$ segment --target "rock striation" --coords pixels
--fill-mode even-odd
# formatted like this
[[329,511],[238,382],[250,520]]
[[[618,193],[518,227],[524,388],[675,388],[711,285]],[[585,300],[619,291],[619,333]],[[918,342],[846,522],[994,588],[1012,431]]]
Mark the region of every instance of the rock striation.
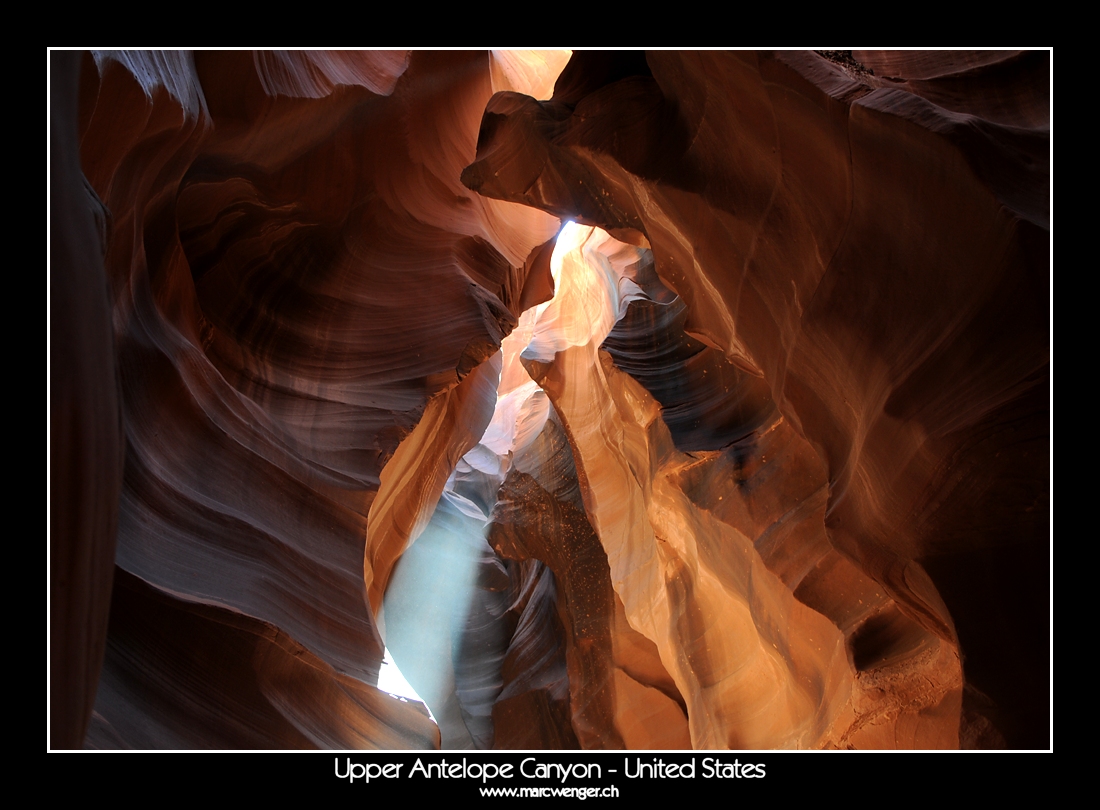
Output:
[[[1050,746],[1050,52],[230,52],[51,53],[51,745],[56,748],[1045,748]],[[423,702],[391,695],[377,684],[387,648]]]

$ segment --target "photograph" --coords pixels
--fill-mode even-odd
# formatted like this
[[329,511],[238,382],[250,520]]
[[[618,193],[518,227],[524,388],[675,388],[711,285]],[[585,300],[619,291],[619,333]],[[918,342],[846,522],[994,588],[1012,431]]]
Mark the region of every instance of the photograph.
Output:
[[48,49],[47,268],[47,751],[330,752],[307,766],[329,782],[459,784],[474,796],[643,797],[651,785],[868,766],[856,752],[1053,752],[1052,298],[1052,49],[460,49],[140,50]]

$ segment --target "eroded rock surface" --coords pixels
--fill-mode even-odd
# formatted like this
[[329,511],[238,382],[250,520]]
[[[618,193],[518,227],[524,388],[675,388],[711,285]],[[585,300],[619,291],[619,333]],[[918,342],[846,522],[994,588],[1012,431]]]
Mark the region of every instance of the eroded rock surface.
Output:
[[[463,175],[471,188],[559,213],[569,211],[604,227],[642,230],[652,246],[658,275],[687,302],[687,330],[766,382],[780,414],[824,462],[829,491],[824,536],[841,560],[822,558],[805,593],[868,579],[908,622],[900,637],[930,636],[965,651],[967,684],[999,706],[1017,705],[1013,719],[1002,718],[1007,744],[1046,745],[1048,724],[1048,367],[1048,53],[949,55],[937,70],[937,55],[880,55],[890,74],[881,79],[852,55],[847,61],[809,53],[749,54],[664,52],[649,55],[644,67],[627,55],[586,55],[567,66],[553,102],[538,105],[516,94],[495,96],[487,109],[477,160]],[[893,648],[870,631],[855,641],[859,662]],[[1010,76],[995,96],[996,114],[976,97],[991,75]]]
[[[545,53],[102,52],[52,55],[51,735],[54,747],[418,748],[1045,747],[1049,746],[1049,52],[681,52]],[[433,711],[375,688],[385,646]],[[462,592],[432,609],[419,594],[460,579]]]

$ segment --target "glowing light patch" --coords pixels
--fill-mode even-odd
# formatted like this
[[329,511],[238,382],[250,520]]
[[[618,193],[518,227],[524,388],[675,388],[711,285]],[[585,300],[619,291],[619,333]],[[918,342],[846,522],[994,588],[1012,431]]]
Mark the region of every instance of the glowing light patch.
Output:
[[630,265],[640,260],[640,249],[616,240],[600,228],[567,222],[558,236],[551,259],[551,272],[555,282],[555,294],[552,300],[536,308],[536,323],[531,341],[522,353],[524,358],[550,363],[556,353],[572,346],[580,346],[591,343],[598,346],[624,314],[630,301],[645,295],[628,274]]
[[490,65],[493,92],[510,91],[526,94],[538,100],[549,100],[553,95],[554,87],[558,77],[571,57],[573,51],[562,49],[545,49],[541,50],[490,50]]
[[388,648],[385,648],[383,661],[379,671],[377,686],[380,690],[396,696],[424,703],[422,698],[405,678],[393,659]]

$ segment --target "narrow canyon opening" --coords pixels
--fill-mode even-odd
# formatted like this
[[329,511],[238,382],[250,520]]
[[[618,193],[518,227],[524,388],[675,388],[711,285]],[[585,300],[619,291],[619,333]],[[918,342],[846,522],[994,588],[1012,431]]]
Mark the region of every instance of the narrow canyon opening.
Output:
[[[489,545],[490,526],[501,489],[515,462],[522,473],[537,472],[532,446],[542,438],[548,418],[561,423],[545,393],[531,377],[523,364],[552,362],[558,350],[594,342],[599,345],[622,318],[630,302],[646,296],[634,277],[645,270],[652,293],[665,299],[673,297],[654,277],[651,251],[618,242],[598,228],[566,222],[555,239],[550,261],[554,297],[523,311],[515,329],[503,340],[501,351],[486,362],[490,375],[499,367],[494,411],[476,446],[459,459],[436,502],[425,501],[415,522],[420,534],[411,536],[386,588],[379,620],[395,662],[440,723],[443,748],[493,747],[492,707],[505,687],[502,669],[518,623],[522,607],[531,582],[543,582],[544,599],[555,591],[554,574],[541,559],[508,560]],[[576,476],[556,484],[580,492]],[[562,444],[557,450],[572,464],[570,448]],[[383,480],[402,478],[383,472]],[[521,561],[531,570],[518,572]],[[382,491],[378,503],[389,502]]]
[[[811,596],[794,594],[825,555],[825,545],[809,553],[804,539],[824,535],[825,474],[812,449],[786,426],[756,379],[683,331],[685,304],[656,276],[652,250],[616,240],[600,229],[568,222],[557,237],[551,260],[554,298],[525,311],[497,353],[467,377],[486,389],[480,399],[485,429],[452,467],[438,493],[415,476],[425,457],[412,451],[442,422],[432,407],[387,467],[369,526],[391,528],[402,523],[381,509],[405,508],[410,531],[398,560],[374,566],[374,578],[391,566],[378,619],[389,650],[439,724],[443,748],[541,747],[551,740],[601,748],[759,748],[839,744],[852,734],[853,704],[864,699],[854,669],[869,669],[867,655],[851,647],[868,635],[857,620],[846,633],[818,610]],[[954,652],[893,610],[911,646],[888,662],[915,680],[914,703],[935,706],[959,683]],[[618,368],[615,360],[653,370],[647,350],[697,365],[696,402],[715,404],[733,416],[685,418],[655,396],[674,402],[680,392],[650,377],[650,389]],[[540,700],[548,728],[517,727],[507,711],[512,693],[526,701]],[[868,582],[859,602],[865,617],[892,610],[888,596]],[[520,666],[527,644],[559,651],[549,659]],[[368,553],[394,537],[367,534]],[[453,397],[454,407],[469,409],[469,400]]]

